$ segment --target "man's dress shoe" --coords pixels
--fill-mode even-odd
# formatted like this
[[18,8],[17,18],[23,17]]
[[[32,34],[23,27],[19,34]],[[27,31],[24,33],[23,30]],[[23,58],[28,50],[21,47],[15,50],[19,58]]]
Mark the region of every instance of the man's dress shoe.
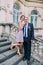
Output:
[[30,61],[28,59],[27,61],[27,65],[30,65]]

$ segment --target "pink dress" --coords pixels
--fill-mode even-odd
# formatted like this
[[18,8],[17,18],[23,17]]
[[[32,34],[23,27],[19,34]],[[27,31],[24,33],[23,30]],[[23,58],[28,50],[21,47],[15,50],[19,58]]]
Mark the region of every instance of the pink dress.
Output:
[[[19,31],[16,38],[16,42],[23,42],[23,29],[20,29],[20,27],[19,27]],[[22,22],[22,24],[23,24],[23,23]]]

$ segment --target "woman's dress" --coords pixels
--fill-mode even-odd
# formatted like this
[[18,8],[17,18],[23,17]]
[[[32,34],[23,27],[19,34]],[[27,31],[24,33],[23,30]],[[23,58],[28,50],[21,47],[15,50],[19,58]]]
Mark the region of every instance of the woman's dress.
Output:
[[[20,27],[18,27],[19,30],[17,34],[16,41],[17,42],[23,42],[23,29],[20,29]],[[24,25],[23,21],[22,24],[23,25]]]

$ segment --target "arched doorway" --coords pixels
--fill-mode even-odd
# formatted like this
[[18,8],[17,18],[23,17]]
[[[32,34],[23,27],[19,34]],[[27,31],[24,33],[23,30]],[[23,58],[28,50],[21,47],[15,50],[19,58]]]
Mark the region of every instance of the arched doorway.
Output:
[[38,17],[38,11],[37,10],[33,10],[31,13],[31,23],[33,23],[35,29],[37,27],[37,23]]

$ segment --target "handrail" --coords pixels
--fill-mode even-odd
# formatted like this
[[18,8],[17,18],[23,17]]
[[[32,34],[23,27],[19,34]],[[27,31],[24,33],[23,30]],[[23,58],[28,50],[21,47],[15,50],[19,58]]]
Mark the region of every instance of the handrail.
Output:
[[[35,38],[35,43],[32,43],[32,57],[35,59],[41,62],[41,63],[43,63],[41,58],[43,56],[42,49],[43,49],[43,40],[39,38],[37,38],[37,37]],[[11,34],[13,32],[14,29],[17,29],[14,32],[16,32],[18,30],[18,27],[15,26],[13,26],[11,30],[11,33],[10,33],[9,37],[13,39],[14,37],[16,38],[14,35],[14,34]],[[34,55],[37,55],[37,58],[36,57],[34,57]],[[40,59],[38,59],[40,57]],[[38,56],[40,56],[38,57]],[[40,60],[41,59],[41,60]]]
[[43,43],[43,39],[37,38],[35,38],[35,42],[36,41]]
[[[16,31],[18,31],[18,26],[14,24],[13,24],[13,26],[11,27],[11,30],[9,35],[9,39],[11,39],[12,42],[14,42],[16,37],[15,35],[16,35],[15,33],[18,33]],[[14,41],[12,41],[13,39]],[[14,33],[13,33],[14,32]],[[15,35],[14,34],[15,34]]]
[[18,25],[17,24],[13,24],[12,31],[15,27],[18,28]]
[[[18,31],[18,26],[17,26],[13,24],[13,28],[12,26],[11,30],[10,34],[11,34],[11,32],[15,29],[14,33],[15,32]],[[42,39],[35,37],[35,41],[38,42],[39,42],[43,43],[43,39]],[[10,36],[10,35],[9,35],[9,36]]]
[[31,48],[32,52],[31,50],[32,54],[32,57],[36,60],[42,63],[40,64],[43,64],[43,41],[41,39],[37,39],[36,37],[35,42],[36,43],[32,43],[32,50]]

